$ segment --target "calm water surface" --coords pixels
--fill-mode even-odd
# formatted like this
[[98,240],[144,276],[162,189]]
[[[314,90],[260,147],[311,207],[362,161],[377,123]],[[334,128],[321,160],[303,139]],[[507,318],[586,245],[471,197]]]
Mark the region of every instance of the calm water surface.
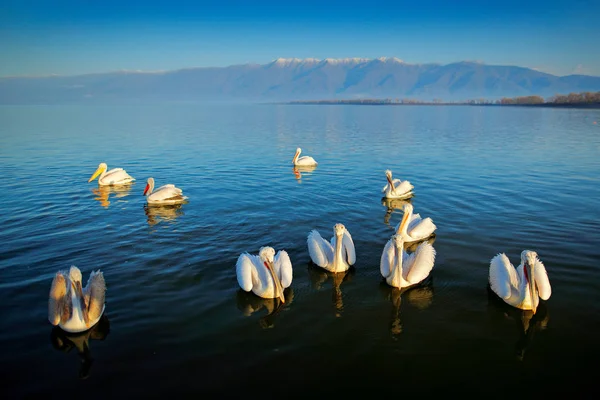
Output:
[[[103,397],[125,391],[131,396],[243,393],[271,397],[283,395],[354,394],[361,388],[373,393],[478,394],[494,397],[507,393],[538,393],[564,389],[578,395],[595,384],[600,347],[598,336],[600,320],[600,111],[592,110],[463,107],[399,107],[169,104],[149,106],[48,106],[0,108],[0,300],[3,308],[0,328],[2,392],[18,398],[46,395]],[[380,253],[402,215],[402,202],[381,202],[386,168],[415,185],[414,209],[438,225],[434,246],[438,254],[431,277],[422,286],[401,293],[386,286],[379,274]],[[86,279],[92,269],[102,269],[108,285],[105,315],[101,323],[83,335],[66,335],[47,321],[47,295],[54,272],[77,264]],[[533,319],[503,304],[488,293],[487,276],[490,258],[502,251],[517,265],[522,249],[536,250],[547,268],[554,293]],[[264,244],[289,252],[295,276],[283,307],[239,290],[234,264],[242,251],[256,253]],[[315,228],[328,238],[337,222],[344,223],[354,238],[357,255],[356,267],[347,274],[329,275],[311,265],[306,244],[307,233]],[[171,182],[182,188],[190,201],[180,207],[148,208],[142,195],[146,179],[153,176],[157,186]],[[96,182],[86,183],[100,162],[125,169],[138,180],[126,189],[99,189]],[[297,146],[320,162],[313,171],[294,171],[290,162]]]

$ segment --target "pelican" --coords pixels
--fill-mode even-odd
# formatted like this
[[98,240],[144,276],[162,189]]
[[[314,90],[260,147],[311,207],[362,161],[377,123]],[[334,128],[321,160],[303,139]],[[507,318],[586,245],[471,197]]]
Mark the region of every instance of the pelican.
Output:
[[532,310],[535,315],[539,303],[539,299],[547,300],[551,294],[551,288],[546,270],[542,262],[540,261],[536,252],[528,250],[524,250],[521,254],[521,262],[516,269],[510,262],[507,256],[502,252],[491,259],[489,271],[489,282],[492,290],[509,305],[524,310]]
[[386,178],[388,183],[383,187],[382,192],[385,193],[384,197],[390,199],[404,199],[412,196],[414,187],[408,180],[402,181],[399,179],[392,179],[392,170],[386,170],[385,172]]
[[279,298],[283,304],[285,302],[284,289],[291,285],[293,274],[291,261],[286,251],[280,250],[275,255],[275,251],[272,247],[266,246],[260,248],[258,256],[247,253],[241,253],[236,264],[236,273],[238,282],[241,288],[247,292],[251,291],[260,297],[265,298]]
[[158,188],[155,192],[154,189],[154,180],[151,176],[147,181],[147,184],[143,193],[143,195],[147,196],[147,201],[149,205],[170,205],[182,203],[189,198],[182,195],[182,190],[176,187],[172,184],[167,184]]
[[396,232],[401,235],[405,243],[410,243],[426,239],[432,236],[437,227],[429,217],[422,219],[419,214],[413,214],[413,208],[412,204],[408,203],[403,206],[404,215],[400,223],[395,228]]
[[342,272],[348,270],[356,261],[355,247],[351,236],[343,224],[338,223],[333,226],[334,235],[329,243],[323,239],[317,230],[313,230],[309,233],[307,241],[310,256],[313,262],[320,267],[332,272]]
[[98,182],[99,186],[121,185],[130,183],[136,180],[128,174],[124,169],[120,168],[114,168],[107,172],[108,168],[106,163],[100,163],[97,169],[89,179],[88,183],[92,181],[99,176]]
[[297,147],[295,155],[293,159],[293,164],[296,166],[311,166],[315,165],[316,166],[318,164],[313,158],[309,156],[305,156],[299,157],[301,153],[301,148]]
[[93,326],[100,320],[105,308],[105,292],[106,288],[102,271],[92,271],[86,287],[82,290],[82,273],[76,266],[71,266],[69,271],[58,271],[53,279],[49,295],[48,317],[51,324],[71,333],[82,332]]
[[434,265],[436,252],[432,245],[427,242],[420,243],[415,252],[409,255],[404,249],[404,242],[401,234],[393,235],[384,248],[381,258],[380,265],[380,272],[389,285],[400,289],[418,284],[424,280],[430,273]]

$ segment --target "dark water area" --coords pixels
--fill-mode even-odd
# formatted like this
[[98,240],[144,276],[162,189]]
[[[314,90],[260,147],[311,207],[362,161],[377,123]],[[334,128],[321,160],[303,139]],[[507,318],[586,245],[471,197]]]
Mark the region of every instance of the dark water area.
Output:
[[[127,396],[142,397],[239,394],[249,397],[310,396],[324,394],[353,395],[364,389],[371,393],[497,397],[565,393],[580,397],[595,386],[600,318],[600,110],[514,107],[425,106],[397,107],[166,104],[147,106],[44,106],[0,107],[0,272],[2,393],[10,398]],[[379,272],[380,254],[402,216],[402,201],[382,201],[386,168],[414,185],[413,210],[438,225],[433,246],[437,253],[433,272],[422,285],[401,292],[386,285]],[[105,316],[92,330],[74,336],[52,326],[47,319],[48,292],[55,272],[77,264],[86,282],[91,270],[102,269],[107,284]],[[523,249],[536,250],[548,271],[553,293],[534,316],[504,304],[487,287],[490,258],[504,251],[515,266]],[[256,253],[265,244],[288,252],[293,265],[293,280],[283,305],[240,290],[234,266],[241,252]],[[358,261],[348,273],[331,274],[311,264],[305,239],[312,228],[329,239],[337,222],[344,223],[354,240]],[[189,197],[187,205],[148,208],[142,195],[147,177],[154,177],[157,187],[172,182]],[[126,169],[137,181],[125,188],[101,188],[87,181],[100,162]],[[320,163],[313,170],[294,170],[291,161],[297,146]]]

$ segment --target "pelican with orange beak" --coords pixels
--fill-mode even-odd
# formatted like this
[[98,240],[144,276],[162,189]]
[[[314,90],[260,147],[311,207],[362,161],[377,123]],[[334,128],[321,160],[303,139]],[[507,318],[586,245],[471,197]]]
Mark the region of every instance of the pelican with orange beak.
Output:
[[521,254],[521,262],[516,269],[511,263],[505,253],[500,253],[491,259],[489,271],[489,281],[491,289],[502,299],[508,304],[514,307],[524,310],[532,310],[535,315],[539,303],[539,299],[546,300],[551,296],[551,288],[546,270],[542,262],[540,261],[536,252],[528,250],[524,250]]
[[304,156],[300,157],[301,152],[302,152],[301,148],[298,147],[294,156],[292,163],[296,166],[315,166],[318,164],[314,159],[313,157],[308,156]]
[[285,302],[284,289],[291,285],[293,274],[291,261],[286,251],[281,250],[276,253],[273,247],[267,246],[260,248],[258,256],[247,253],[241,253],[236,264],[236,274],[239,285],[244,291],[249,292],[251,291],[258,296],[264,298],[279,298],[283,304]]
[[347,271],[356,261],[356,255],[355,248],[352,237],[349,232],[343,224],[338,223],[333,226],[334,235],[329,242],[324,239],[317,230],[313,230],[308,234],[307,243],[310,257],[314,264],[329,271],[334,273]]
[[154,191],[154,180],[151,176],[147,181],[147,183],[143,195],[147,197],[147,201],[148,205],[169,205],[180,204],[186,201],[188,198],[182,194],[182,190],[176,187],[172,184],[167,184]]
[[97,169],[89,179],[88,183],[92,181],[98,177],[98,186],[124,185],[132,182],[136,180],[128,174],[124,169],[120,168],[114,168],[107,172],[108,168],[106,163],[100,163]]
[[411,243],[424,240],[432,236],[437,227],[429,217],[422,219],[419,214],[413,214],[413,208],[412,204],[408,203],[403,206],[404,215],[402,219],[395,229],[397,233],[401,235],[404,242],[407,243]]
[[411,197],[413,194],[414,187],[408,180],[402,181],[399,179],[392,179],[392,170],[386,170],[385,173],[387,181],[387,184],[383,187],[382,192],[385,193],[384,197],[388,199],[405,199]]
[[76,266],[71,266],[69,271],[58,271],[53,279],[49,295],[48,318],[52,325],[57,325],[65,331],[73,333],[86,331],[92,327],[100,320],[105,308],[105,294],[106,288],[102,271],[92,271],[85,288],[82,288],[82,273]]

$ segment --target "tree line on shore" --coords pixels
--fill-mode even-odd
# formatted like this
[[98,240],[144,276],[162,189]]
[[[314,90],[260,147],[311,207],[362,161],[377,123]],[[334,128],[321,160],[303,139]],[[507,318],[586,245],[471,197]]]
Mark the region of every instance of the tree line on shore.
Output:
[[291,101],[292,104],[369,104],[377,105],[384,104],[421,104],[425,105],[432,104],[438,105],[449,104],[486,105],[491,105],[495,104],[500,105],[574,105],[600,103],[600,91],[598,92],[590,92],[572,93],[565,95],[558,94],[545,99],[539,95],[524,96],[509,98],[505,97],[495,100],[491,100],[483,98],[460,101],[452,101],[448,102],[441,99],[434,99],[431,101],[412,99],[391,98],[379,99],[357,99],[315,100]]

